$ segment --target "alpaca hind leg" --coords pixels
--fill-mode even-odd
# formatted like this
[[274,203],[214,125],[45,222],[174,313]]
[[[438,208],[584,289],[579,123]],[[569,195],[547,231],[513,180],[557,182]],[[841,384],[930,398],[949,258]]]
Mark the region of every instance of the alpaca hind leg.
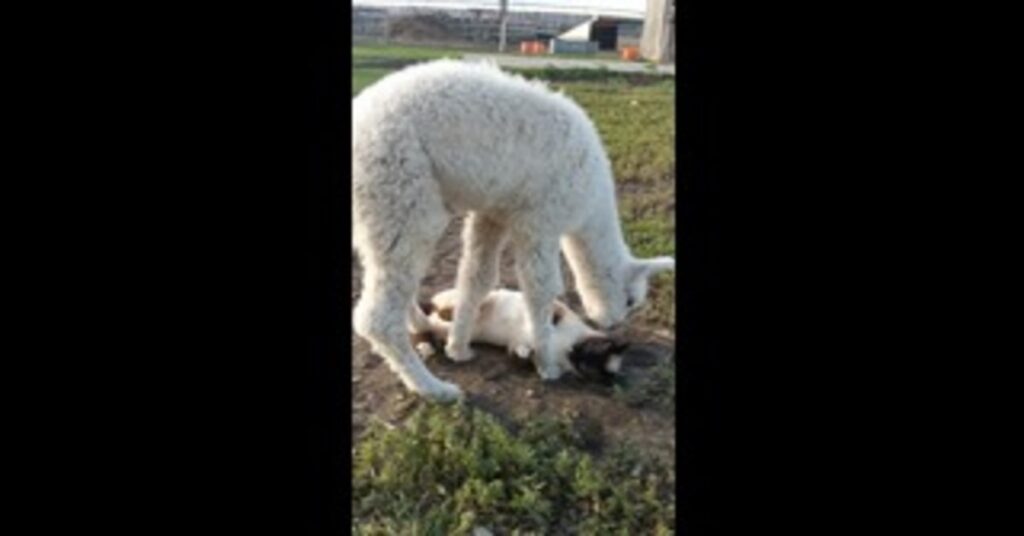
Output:
[[454,361],[468,361],[475,357],[469,345],[479,308],[487,293],[497,285],[499,273],[500,255],[505,243],[506,234],[505,227],[484,217],[478,213],[472,213],[466,220],[463,235],[463,249],[456,282],[457,298],[450,334],[446,347],[446,355]]
[[[433,232],[403,233],[398,240],[417,243],[420,250],[406,249],[412,255],[404,257],[393,257],[377,254],[364,272],[364,293],[354,313],[357,333],[369,341],[374,352],[381,355],[410,391],[430,399],[443,402],[452,401],[462,397],[462,391],[453,384],[439,380],[426,368],[420,357],[426,349],[418,344],[414,349],[408,330],[412,309],[417,307],[415,298],[420,282],[426,270],[433,246],[445,227],[444,222],[440,225],[425,227],[421,230],[437,229]],[[434,331],[429,319],[426,318],[427,332]],[[413,244],[399,244],[411,248]]]
[[354,327],[357,334],[369,341],[374,352],[383,358],[408,389],[426,398],[438,401],[452,401],[462,396],[461,390],[453,384],[439,380],[425,366],[413,348],[407,329],[409,312],[414,305],[419,284],[431,259],[434,247],[450,219],[436,183],[431,180],[425,166],[411,155],[389,166],[375,167],[361,161],[354,169],[353,200],[353,232],[363,265],[363,288],[361,298],[354,311]]
[[551,320],[554,308],[554,301],[563,288],[562,276],[559,263],[559,251],[557,237],[530,235],[521,235],[516,238],[515,252],[517,274],[526,304],[527,322],[526,330],[532,340],[534,363],[540,376],[547,381],[559,378],[563,372],[558,356],[554,355],[551,342],[553,328]]
[[403,315],[406,308],[402,303],[411,299],[411,292],[414,287],[413,279],[406,275],[391,275],[390,277],[367,284],[362,297],[354,312],[356,333],[369,341],[373,351],[382,357],[391,369],[409,390],[426,398],[443,402],[456,400],[462,396],[461,390],[453,384],[439,380],[426,367],[413,348],[403,321]]

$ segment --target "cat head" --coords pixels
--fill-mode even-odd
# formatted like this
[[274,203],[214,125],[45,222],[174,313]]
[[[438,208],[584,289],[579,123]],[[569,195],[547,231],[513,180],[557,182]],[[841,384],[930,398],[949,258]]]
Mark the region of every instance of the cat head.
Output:
[[582,339],[573,346],[568,354],[568,360],[573,369],[582,375],[596,376],[608,379],[621,374],[624,353],[629,347],[628,343],[615,337],[603,336],[593,336]]

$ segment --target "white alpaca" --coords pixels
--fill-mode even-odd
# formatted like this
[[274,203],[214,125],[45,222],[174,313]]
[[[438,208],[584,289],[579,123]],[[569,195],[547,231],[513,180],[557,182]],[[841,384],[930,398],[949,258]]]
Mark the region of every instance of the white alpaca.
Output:
[[634,259],[623,238],[618,219],[611,168],[595,128],[584,112],[566,96],[550,92],[544,85],[505,74],[494,66],[442,60],[410,67],[388,76],[362,92],[353,102],[352,198],[354,243],[364,268],[362,294],[354,312],[354,328],[388,364],[410,390],[433,400],[448,401],[462,396],[458,387],[433,377],[415,353],[406,331],[423,332],[431,326],[414,301],[438,239],[454,214],[467,214],[456,286],[460,298],[445,353],[456,362],[472,359],[469,344],[471,327],[482,298],[497,284],[499,255],[508,240],[514,249],[518,279],[527,305],[527,331],[533,340],[534,362],[542,379],[557,379],[563,372],[551,347],[551,319],[554,299],[564,288],[559,262],[559,244],[567,257],[588,317],[604,328],[622,321],[646,300],[648,278],[654,273],[675,268],[673,258]]

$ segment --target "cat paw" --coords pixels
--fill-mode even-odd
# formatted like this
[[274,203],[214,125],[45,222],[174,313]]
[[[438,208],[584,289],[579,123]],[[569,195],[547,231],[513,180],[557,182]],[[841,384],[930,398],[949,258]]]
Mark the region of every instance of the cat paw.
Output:
[[522,359],[527,359],[532,355],[532,350],[529,346],[524,344],[521,344],[514,347],[513,352],[516,356]]
[[435,355],[436,351],[433,345],[427,342],[421,342],[416,345],[415,349],[422,358],[427,358]]

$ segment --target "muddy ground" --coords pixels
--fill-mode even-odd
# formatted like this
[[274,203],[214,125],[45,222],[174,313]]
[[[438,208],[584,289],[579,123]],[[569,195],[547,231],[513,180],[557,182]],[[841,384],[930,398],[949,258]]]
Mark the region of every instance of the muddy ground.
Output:
[[[663,329],[639,324],[624,327],[624,334],[633,346],[624,357],[624,381],[617,387],[567,376],[555,382],[542,382],[531,365],[506,354],[503,350],[475,345],[477,359],[467,363],[453,363],[441,355],[427,359],[427,365],[435,375],[459,385],[467,395],[467,402],[496,416],[509,424],[544,415],[570,418],[597,455],[607,446],[626,440],[667,461],[674,460],[675,445],[674,390],[671,401],[650,400],[648,393],[630,391],[642,389],[646,378],[658,371],[673,370],[674,340]],[[379,356],[372,354],[366,342],[352,335],[353,437],[358,438],[371,421],[381,421],[389,425],[400,425],[423,401],[408,392]],[[460,233],[462,222],[459,218],[451,224],[438,246],[432,268],[423,282],[420,297],[425,300],[434,293],[453,286],[461,249]],[[507,288],[517,288],[511,254],[506,250],[502,263],[501,284]],[[353,261],[353,308],[359,296],[361,270],[358,261]],[[571,291],[562,299],[581,312],[578,297]],[[572,288],[571,273],[563,262],[567,290]]]

